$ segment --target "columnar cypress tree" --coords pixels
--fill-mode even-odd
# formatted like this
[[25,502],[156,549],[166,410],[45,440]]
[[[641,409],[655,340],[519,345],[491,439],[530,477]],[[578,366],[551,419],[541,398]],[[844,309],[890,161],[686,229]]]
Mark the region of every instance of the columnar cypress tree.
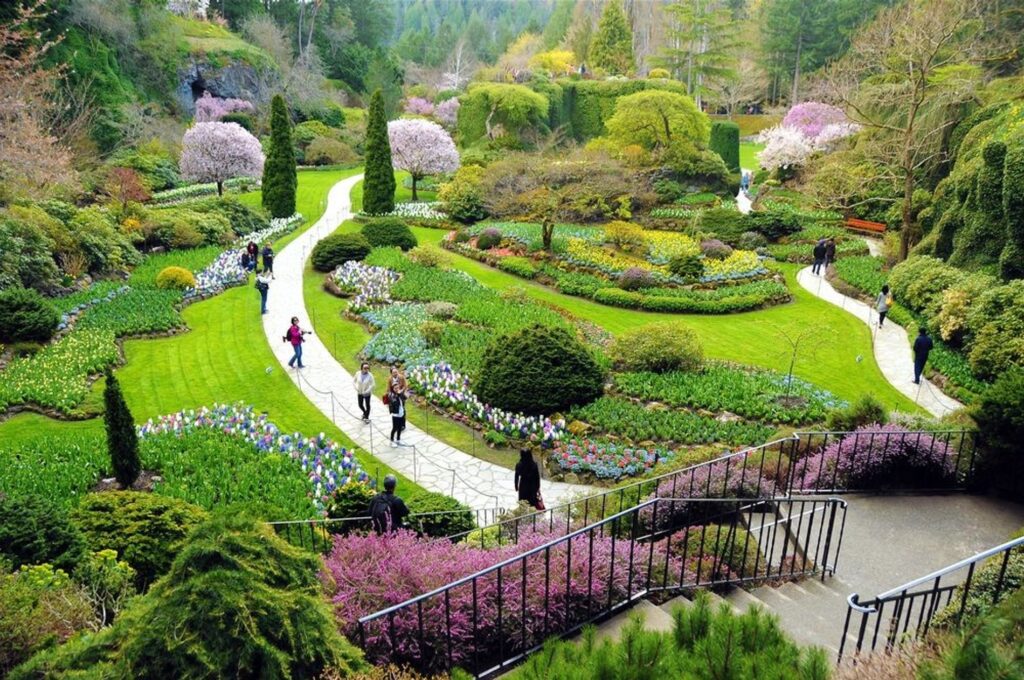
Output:
[[592,67],[602,68],[615,75],[623,75],[632,72],[635,67],[632,39],[632,32],[621,4],[619,0],[611,0],[605,6],[589,52]]
[[262,176],[262,206],[275,218],[288,217],[295,213],[297,182],[296,162],[291,133],[291,124],[286,104],[281,95],[275,95],[272,100],[271,113],[271,141]]
[[365,161],[363,195],[363,211],[370,214],[385,214],[394,210],[394,195],[396,189],[383,95],[379,89],[372,94],[368,114],[365,148]]
[[725,162],[730,172],[736,173],[740,171],[739,152],[739,144],[740,132],[739,127],[736,123],[729,121],[712,121],[709,146],[711,150],[719,154]]
[[104,391],[105,414],[104,416],[108,449],[115,478],[127,490],[136,480],[141,470],[141,463],[138,451],[138,440],[134,420],[123,397],[119,384],[109,368],[106,373],[106,383]]

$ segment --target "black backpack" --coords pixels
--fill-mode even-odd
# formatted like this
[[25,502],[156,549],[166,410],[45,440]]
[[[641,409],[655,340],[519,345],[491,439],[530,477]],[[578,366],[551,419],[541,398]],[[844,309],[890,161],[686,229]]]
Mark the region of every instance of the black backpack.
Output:
[[369,510],[372,525],[374,529],[378,534],[382,534],[390,530],[392,526],[392,513],[391,502],[386,493],[379,493],[371,500]]

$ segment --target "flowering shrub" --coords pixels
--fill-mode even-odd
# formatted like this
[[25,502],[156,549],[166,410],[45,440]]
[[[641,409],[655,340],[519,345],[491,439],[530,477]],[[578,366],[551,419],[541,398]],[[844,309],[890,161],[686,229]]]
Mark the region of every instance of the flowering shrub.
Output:
[[653,287],[656,283],[652,275],[648,270],[637,267],[631,267],[624,270],[620,275],[618,281],[619,287],[625,290],[638,290]]
[[419,394],[432,403],[464,417],[471,422],[478,423],[504,435],[519,439],[539,440],[544,442],[556,440],[562,436],[565,421],[513,413],[485,404],[471,391],[469,378],[455,371],[449,364],[439,362],[432,364],[415,366],[408,371],[407,378],[412,391]]
[[590,473],[601,479],[618,479],[624,476],[634,476],[651,470],[658,462],[670,459],[675,455],[674,451],[659,447],[643,448],[626,446],[620,443],[588,438],[578,439],[573,438],[555,442],[549,459],[562,469],[574,473]]
[[836,107],[818,102],[807,102],[794,106],[787,114],[780,125],[762,131],[757,138],[766,147],[758,156],[761,167],[770,170],[789,169],[804,165],[814,152],[832,150],[837,142],[856,133],[860,128],[848,120],[844,112]]
[[[436,220],[443,220],[447,218],[446,214],[440,210],[440,203],[436,202],[421,202],[412,202],[396,203],[393,211],[380,215],[375,215],[372,217],[395,217],[407,219]],[[365,216],[370,216],[366,213],[361,212],[360,215]]]
[[[199,183],[153,193],[150,200],[151,203],[164,205],[203,196],[207,196],[217,193],[217,183]],[[225,189],[236,189],[240,191],[247,191],[259,188],[261,184],[260,178],[238,177],[226,180],[223,185]]]
[[447,128],[451,129],[456,125],[458,112],[461,105],[458,97],[453,97],[436,106],[434,114],[438,121]]
[[361,468],[353,453],[321,433],[313,437],[306,437],[298,433],[285,434],[263,414],[257,414],[253,407],[240,404],[217,404],[197,410],[190,409],[152,419],[137,428],[140,440],[168,434],[179,436],[198,430],[210,430],[237,437],[256,446],[259,451],[281,454],[293,460],[308,477],[309,498],[319,514],[324,514],[325,506],[334,490],[350,482],[372,484],[371,479]]
[[234,113],[250,113],[254,111],[254,107],[252,103],[246,100],[233,98],[221,98],[212,96],[208,90],[195,102],[195,122],[211,122],[220,121],[224,116]]
[[816,140],[828,126],[849,122],[844,112],[837,107],[819,102],[808,101],[798,104],[791,108],[783,119],[782,125],[797,130],[810,140]]
[[758,142],[766,146],[758,155],[758,160],[761,167],[767,170],[773,171],[782,169],[786,170],[804,165],[815,150],[811,140],[797,129],[780,125],[762,131],[757,138]]
[[732,247],[717,239],[706,239],[701,242],[700,248],[707,259],[723,260],[733,253]]
[[871,424],[860,428],[841,440],[833,442],[820,451],[796,463],[793,479],[793,490],[836,489],[931,488],[945,486],[956,477],[955,460],[958,452],[952,446],[933,437],[910,431],[898,425],[885,425]]
[[434,104],[430,101],[421,97],[411,97],[406,100],[404,108],[405,112],[409,114],[425,116],[430,116],[434,114],[435,109]]
[[344,291],[354,293],[355,297],[351,301],[348,308],[351,312],[360,313],[371,308],[391,304],[392,300],[390,293],[391,285],[400,278],[397,273],[383,267],[373,266],[357,261],[348,261],[337,268],[331,275],[335,283]]

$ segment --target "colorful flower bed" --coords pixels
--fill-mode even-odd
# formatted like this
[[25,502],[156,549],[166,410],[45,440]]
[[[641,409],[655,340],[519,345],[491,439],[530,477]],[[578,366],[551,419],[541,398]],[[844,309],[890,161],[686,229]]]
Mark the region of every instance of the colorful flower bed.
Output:
[[429,318],[424,304],[401,303],[365,310],[360,315],[367,323],[378,331],[363,348],[362,354],[368,359],[390,364],[401,362],[407,366],[434,361],[435,357],[420,330],[420,325]]
[[259,451],[284,455],[297,464],[308,479],[308,496],[318,514],[323,514],[325,504],[334,490],[349,482],[372,483],[369,477],[362,469],[351,451],[341,446],[321,433],[313,437],[307,437],[299,433],[285,434],[263,414],[257,414],[252,406],[241,404],[216,404],[196,410],[186,410],[152,419],[137,428],[141,440],[168,433],[179,436],[198,430],[210,430],[237,437],[254,445]]
[[[373,215],[373,217],[395,217],[407,219],[432,220],[443,220],[447,219],[447,214],[440,210],[440,203],[436,202],[404,202],[402,203],[396,203],[394,210],[383,215]],[[360,216],[371,216],[366,213],[360,212]]]
[[[218,193],[216,183],[206,183],[204,184],[194,184],[153,193],[150,202],[156,204],[165,205],[211,195]],[[251,191],[259,188],[261,183],[258,179],[244,177],[227,179],[224,183],[224,188],[242,191]]]
[[333,280],[342,291],[355,294],[348,307],[348,311],[358,313],[377,307],[388,305],[392,303],[391,286],[400,278],[397,273],[386,268],[368,265],[358,261],[348,261],[337,268],[331,275]]
[[63,331],[70,327],[76,316],[95,306],[112,300],[116,297],[129,291],[130,286],[112,281],[100,281],[94,283],[87,288],[67,296],[56,298],[52,301],[54,305],[61,313],[61,319],[56,330]]
[[650,262],[660,265],[668,264],[674,257],[687,256],[700,256],[701,252],[700,243],[694,239],[682,234],[672,232],[645,230],[643,234],[643,239],[647,249],[647,257]]
[[573,438],[560,440],[555,443],[549,459],[565,471],[580,474],[592,474],[601,479],[618,479],[624,476],[635,476],[649,471],[659,462],[672,459],[676,453],[667,449],[655,447],[648,448],[632,447],[619,443],[587,438],[579,439]]

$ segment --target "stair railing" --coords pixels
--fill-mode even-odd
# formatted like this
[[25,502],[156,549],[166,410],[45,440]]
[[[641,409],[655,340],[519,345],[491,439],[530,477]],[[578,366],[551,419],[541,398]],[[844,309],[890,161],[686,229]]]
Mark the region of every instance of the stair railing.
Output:
[[984,588],[991,589],[991,604],[997,603],[1007,585],[1007,572],[1012,554],[1024,555],[1024,536],[996,546],[880,594],[868,601],[861,601],[856,592],[847,597],[848,606],[839,653],[840,661],[846,651],[848,640],[854,643],[854,654],[873,651],[880,646],[888,650],[908,639],[915,639],[926,635],[938,614],[947,610],[954,623],[959,623],[967,610],[969,600],[978,588],[976,577],[980,566],[987,562],[999,565],[993,584],[986,575]]

